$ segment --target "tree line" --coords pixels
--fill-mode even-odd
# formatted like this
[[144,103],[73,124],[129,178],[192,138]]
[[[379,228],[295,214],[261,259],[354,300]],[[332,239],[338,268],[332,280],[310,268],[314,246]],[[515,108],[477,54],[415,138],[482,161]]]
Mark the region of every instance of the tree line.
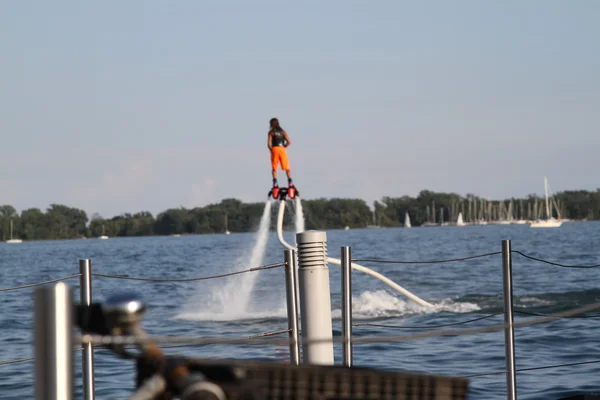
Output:
[[[188,234],[209,234],[230,232],[248,232],[256,230],[264,209],[264,203],[245,203],[236,199],[224,199],[220,203],[188,209],[184,208],[171,208],[154,216],[151,212],[125,213],[108,219],[94,213],[89,219],[84,210],[54,203],[44,211],[37,208],[26,209],[19,214],[12,205],[0,205],[0,237],[6,241],[12,237],[28,240],[65,239],[106,236],[113,237]],[[536,195],[502,200],[490,200],[470,194],[463,196],[453,193],[441,193],[424,190],[416,197],[386,197],[374,202],[372,210],[364,200],[343,198],[321,198],[302,201],[306,229],[341,229],[348,227],[353,229],[371,226],[393,227],[405,225],[405,214],[409,215],[412,226],[453,223],[462,215],[463,221],[529,219],[544,218],[546,214],[545,199]],[[549,208],[554,217],[576,220],[591,220],[600,219],[600,189],[593,191],[580,190],[559,192],[552,197]],[[287,215],[284,229],[291,229],[294,220]],[[277,207],[273,207],[272,229],[275,229]],[[294,212],[294,205],[289,208]]]

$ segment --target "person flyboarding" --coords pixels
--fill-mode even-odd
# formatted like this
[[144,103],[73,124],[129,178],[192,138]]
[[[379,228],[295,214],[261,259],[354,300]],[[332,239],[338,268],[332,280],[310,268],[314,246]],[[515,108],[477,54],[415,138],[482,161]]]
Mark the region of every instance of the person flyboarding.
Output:
[[[281,127],[277,118],[272,118],[270,121],[270,129],[268,133],[268,146],[271,156],[271,160],[273,187],[269,194],[276,198],[280,197],[279,194],[282,193],[284,198],[286,194],[293,199],[297,193],[293,183],[286,148],[291,145],[291,141],[286,131]],[[287,189],[283,188],[279,188],[277,177],[277,171],[279,165],[282,170],[286,172],[288,183]]]

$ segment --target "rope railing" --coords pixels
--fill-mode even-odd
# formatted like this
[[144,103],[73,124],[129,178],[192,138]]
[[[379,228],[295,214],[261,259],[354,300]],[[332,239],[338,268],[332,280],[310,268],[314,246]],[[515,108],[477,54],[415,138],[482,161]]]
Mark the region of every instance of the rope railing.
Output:
[[[132,280],[169,283],[170,282],[178,282],[197,281],[214,279],[263,270],[286,266],[285,262],[256,267],[241,271],[202,277],[173,279],[155,278],[133,277],[122,275],[116,275],[93,273],[92,276],[115,279]],[[436,264],[465,261],[498,255],[502,252],[491,252],[482,254],[457,258],[440,260],[411,261],[378,259],[371,258],[357,259],[352,259],[352,262],[367,262],[393,264]],[[600,267],[600,264],[584,266],[578,265],[567,265],[531,256],[513,249],[512,253],[518,254],[528,259],[539,262],[561,267],[568,268],[588,269]],[[22,289],[44,285],[74,278],[81,276],[81,274],[74,274],[65,277],[36,283],[6,288],[0,288],[0,292],[3,292]]]
[[363,259],[352,259],[351,262],[372,262],[376,263],[399,264],[435,264],[455,262],[464,261],[492,256],[502,254],[502,252],[492,252],[488,253],[476,255],[458,258],[451,259],[437,260],[415,261],[394,260],[378,259],[369,258]]
[[[246,337],[249,339],[268,337],[270,337],[275,336],[283,334],[288,333],[292,330],[288,329],[285,329],[287,330],[281,330],[270,332],[266,332],[259,334]],[[158,346],[163,349],[171,348],[192,347],[197,346],[201,346],[210,345],[208,344],[195,344],[191,343],[193,344],[184,344],[168,345]]]
[[[146,338],[139,338],[128,336],[113,336],[91,335],[86,334],[73,339],[78,343],[83,344],[90,343],[96,345],[102,345],[117,344],[121,345],[134,344],[142,344],[148,342],[171,344],[222,345],[235,345],[239,344],[248,345],[286,345],[290,343],[289,339],[256,340],[257,338],[224,339],[218,338],[198,338],[171,336],[161,336]],[[439,330],[423,332],[409,335],[394,335],[352,338],[350,342],[358,344],[403,342],[420,339],[445,336],[460,336],[501,331],[509,326],[509,324],[497,324],[480,327],[450,330]],[[530,318],[525,321],[516,322],[511,325],[515,328],[542,324],[566,317],[583,314],[592,310],[600,309],[600,303],[594,303],[585,306],[540,317]],[[330,339],[316,339],[310,340],[300,339],[301,344],[322,343],[344,343],[349,340],[339,337],[334,337]]]
[[[435,325],[407,326],[371,323],[358,323],[351,325],[354,327],[376,327],[394,329],[434,329],[453,326],[457,326],[471,323],[495,317],[505,313],[499,312],[464,321],[452,323]],[[518,310],[514,310],[514,314],[521,314],[529,316],[545,317],[552,314],[537,313]],[[558,320],[562,319],[593,318],[599,318],[600,314],[593,314],[591,315],[581,315],[567,316],[556,319]]]
[[181,282],[196,281],[207,280],[231,276],[245,273],[252,272],[269,269],[280,267],[286,265],[285,261],[284,263],[269,264],[264,266],[256,267],[245,270],[234,272],[222,274],[203,277],[190,278],[170,279],[154,278],[132,277],[119,275],[115,275],[92,273],[91,276],[110,278],[114,279],[133,280],[146,281],[166,283],[167,282]]
[[[251,272],[270,269],[285,266],[285,262],[282,263],[270,264],[252,268],[245,270],[211,276],[191,278],[171,279],[150,278],[134,277],[94,273],[91,276],[129,280],[136,280],[158,282],[177,282],[196,281],[213,279],[231,276]],[[24,285],[6,288],[0,288],[0,292],[4,292],[9,291],[29,288],[49,284],[74,278],[81,277],[80,273],[64,277],[51,280]]]
[[[531,316],[546,316],[549,314],[531,312],[527,311],[519,310],[514,310],[515,315],[516,314],[521,314]],[[599,318],[600,314],[594,314],[590,315],[579,315],[567,317],[563,317],[563,318],[568,319],[572,319],[583,318],[581,319],[590,318]]]
[[5,361],[0,361],[0,366],[7,365],[24,362],[34,360],[33,356],[28,358],[14,359],[13,360]]
[[520,251],[514,250],[513,249],[512,253],[518,254],[525,258],[535,261],[551,265],[565,268],[586,269],[596,268],[600,267],[600,264],[590,265],[586,266],[576,265],[567,265],[546,260],[531,256],[524,253]]
[[283,330],[275,331],[271,332],[267,332],[256,335],[249,336],[249,338],[269,337],[275,336],[291,332],[293,330],[289,329],[287,329]]
[[[504,314],[502,313],[495,313],[464,321],[454,323],[434,325],[410,326],[403,326],[383,324],[365,323],[361,323],[353,324],[354,327],[374,327],[394,329],[436,329],[467,324],[491,318],[497,316]],[[600,317],[600,315],[593,315],[589,316],[583,315],[573,315],[557,316],[557,314],[548,314],[532,313],[516,310],[515,313],[521,313],[526,315],[542,317],[551,317],[553,321],[565,318],[587,318]],[[241,339],[232,339],[232,343],[224,342],[204,342],[196,343],[180,344],[172,346],[161,346],[161,348],[173,348],[217,344],[238,344]],[[271,332],[265,332],[260,334],[249,336],[246,339],[252,339],[276,336],[291,332],[290,328]],[[13,360],[0,362],[0,366],[14,363],[30,361],[34,358],[22,358]],[[179,341],[196,340],[192,338],[173,338]],[[506,372],[494,372],[489,375],[501,374]],[[476,374],[475,376],[485,376],[485,374]],[[498,330],[504,327],[504,325],[499,325]]]
[[[493,256],[502,254],[502,252],[491,252],[487,253],[450,259],[434,260],[394,260],[370,258],[353,258],[351,262],[369,262],[385,264],[435,264],[456,262],[465,261]],[[511,253],[514,253],[531,260],[551,265],[566,268],[586,269],[599,268],[600,264],[589,265],[585,266],[579,265],[567,265],[531,256],[517,250],[512,250]]]
[[[24,358],[16,359],[5,361],[0,361],[0,366],[7,365],[24,362],[31,361],[32,361],[36,358],[32,357],[27,357],[29,358]],[[76,348],[78,349],[73,349],[73,351],[80,351],[84,349],[82,348]]]
[[[539,367],[532,367],[526,368],[516,369],[516,372],[524,372],[556,368],[572,366],[585,365],[591,364],[600,363],[600,360],[593,360],[591,361],[587,361],[568,363],[559,364],[543,366]],[[497,371],[495,372],[481,373],[463,376],[463,378],[469,378],[490,376],[495,375],[501,375],[506,374],[506,371]]]
[[[292,330],[289,329],[261,333],[259,334],[253,335],[246,337],[249,339],[271,337],[288,333]],[[0,361],[0,366],[30,361],[34,361],[34,357],[30,357],[26,358],[15,359],[6,361]],[[181,344],[177,345],[171,345],[161,346],[159,347],[165,349],[170,348],[178,348],[183,347],[198,346],[195,344]],[[83,350],[83,348],[77,348],[72,351],[79,351]],[[105,350],[102,348],[95,348],[96,351],[101,350]]]
[[[177,282],[196,281],[213,279],[231,276],[246,273],[276,268],[287,265],[284,261],[283,263],[269,264],[240,271],[203,277],[175,279],[145,278],[93,273],[92,276],[118,279],[147,281],[158,282]],[[0,292],[4,292],[41,286],[83,276],[79,273],[64,277],[35,283],[6,288],[0,288]],[[4,361],[0,361],[0,366],[15,364],[34,360],[33,356],[32,357],[22,358]],[[290,332],[290,329],[272,332],[268,332],[248,337],[251,338],[270,337]],[[165,346],[165,348],[182,347],[186,346],[176,345],[178,346]],[[74,351],[83,350],[81,349],[75,349]]]
[[79,277],[82,275],[80,274],[74,274],[69,276],[41,282],[30,284],[20,286],[5,288],[0,288],[0,292],[4,292],[9,291],[29,288],[48,284],[66,280],[74,278]]
[[461,322],[437,325],[429,326],[403,326],[382,324],[366,323],[360,323],[354,324],[351,326],[358,327],[377,327],[395,329],[435,329],[444,327],[455,326],[466,324],[482,320],[491,318],[502,314],[504,313],[496,313]]

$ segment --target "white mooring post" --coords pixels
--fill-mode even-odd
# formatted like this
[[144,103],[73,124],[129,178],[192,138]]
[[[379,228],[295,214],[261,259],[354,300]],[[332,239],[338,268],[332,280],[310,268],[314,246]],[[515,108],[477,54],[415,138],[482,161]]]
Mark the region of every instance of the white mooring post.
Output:
[[[327,265],[327,238],[325,232],[315,231],[306,231],[297,234],[296,238],[298,257],[298,272],[300,299],[301,326],[303,345],[303,363],[310,364],[333,365],[334,361],[333,345],[329,272]],[[309,343],[317,339],[319,343]]]

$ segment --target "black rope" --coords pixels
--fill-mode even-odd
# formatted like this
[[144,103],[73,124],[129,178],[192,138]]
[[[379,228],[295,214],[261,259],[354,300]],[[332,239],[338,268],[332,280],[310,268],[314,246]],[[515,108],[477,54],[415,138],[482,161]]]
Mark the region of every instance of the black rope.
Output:
[[81,276],[81,274],[73,274],[73,275],[48,281],[40,282],[26,285],[8,288],[2,288],[1,287],[0,292],[2,292],[21,289],[38,286],[65,280]]
[[[551,365],[539,367],[534,367],[518,369],[514,370],[517,372],[523,372],[540,370],[547,369],[564,367],[571,366],[586,365],[591,364],[600,363],[600,360],[595,360],[593,361],[589,361],[577,362],[561,364]],[[487,376],[503,374],[506,374],[506,371],[497,371],[495,372],[483,373],[464,376],[462,378],[469,378]]]
[[375,324],[369,323],[353,324],[353,326],[364,327],[364,326],[375,327],[387,328],[398,329],[432,329],[453,326],[461,325],[470,323],[486,319],[491,318],[498,315],[502,315],[504,313],[496,313],[470,320],[454,323],[438,325],[430,326],[399,326],[395,325]]
[[[520,314],[532,316],[548,316],[549,314],[538,313],[525,311],[517,310],[512,311],[516,314]],[[590,315],[584,315],[574,316],[562,317],[565,318],[596,318],[600,317],[600,314],[594,314]]]
[[34,360],[34,359],[32,356],[31,358],[13,359],[15,360],[6,361],[2,361],[0,362],[0,366],[2,365],[6,365],[23,362]]
[[547,366],[537,367],[525,368],[521,369],[517,369],[516,372],[522,372],[539,370],[546,369],[562,367],[570,366],[585,365],[589,364],[600,363],[600,360],[595,360],[593,361],[589,361],[579,362],[560,364]]
[[[11,364],[23,362],[30,361],[34,360],[34,357],[29,357],[27,358],[15,359],[7,361],[0,361],[0,366],[5,365],[9,365]],[[84,349],[82,348],[75,348],[77,349],[73,349],[73,351],[80,351]]]
[[[451,259],[438,260],[418,261],[403,261],[397,260],[375,259],[370,258],[360,259],[352,259],[351,262],[368,262],[394,264],[434,264],[454,262],[464,261],[496,255],[503,253],[500,251],[498,252],[494,252],[477,255]],[[562,264],[530,256],[522,252],[513,249],[512,252],[520,255],[531,260],[565,268],[577,268],[582,269],[599,268],[600,264],[586,266]]]
[[372,259],[352,259],[351,262],[373,262],[378,263],[401,264],[433,264],[453,262],[463,261],[480,258],[487,257],[495,255],[502,254],[502,252],[494,252],[472,256],[465,257],[452,259],[441,260],[419,261],[404,261],[394,260]]
[[257,267],[246,270],[235,272],[211,276],[193,278],[171,279],[145,278],[114,275],[100,274],[93,273],[92,276],[104,277],[109,278],[131,280],[149,281],[156,282],[180,282],[195,281],[206,280],[236,275],[249,272],[252,272],[269,269],[280,267],[286,265],[285,263],[277,263],[279,264],[274,264]]
[[282,330],[271,332],[267,332],[255,335],[250,336],[247,338],[251,338],[268,337],[279,335],[286,333],[288,333],[292,331],[291,329],[285,329],[287,330]]
[[567,268],[587,269],[600,267],[600,264],[586,266],[572,265],[567,265],[549,261],[531,256],[525,254],[519,251],[513,250],[512,251],[512,252],[520,255],[526,258],[536,261],[560,267]]
[[469,375],[465,376],[461,376],[464,378],[470,378],[479,377],[490,376],[495,375],[506,374],[506,371],[499,371],[495,372],[483,373]]
[[[288,330],[283,330],[271,332],[267,332],[247,337],[250,339],[275,336],[291,332],[291,329],[286,329]],[[201,346],[205,346],[208,344],[180,344],[178,345],[174,345],[158,346],[161,348],[177,348],[186,347]]]
[[[361,323],[353,324],[354,327],[374,327],[396,329],[431,329],[455,326],[466,324],[474,322],[491,318],[499,315],[503,315],[505,313],[494,313],[496,314],[491,314],[470,320],[453,323],[436,325],[426,326],[403,326],[382,324],[368,323]],[[551,314],[546,314],[523,311],[518,310],[514,310],[514,314],[522,314],[532,316],[545,317]],[[600,317],[600,314],[595,314],[591,315],[567,316],[559,319],[578,318],[596,318]]]

